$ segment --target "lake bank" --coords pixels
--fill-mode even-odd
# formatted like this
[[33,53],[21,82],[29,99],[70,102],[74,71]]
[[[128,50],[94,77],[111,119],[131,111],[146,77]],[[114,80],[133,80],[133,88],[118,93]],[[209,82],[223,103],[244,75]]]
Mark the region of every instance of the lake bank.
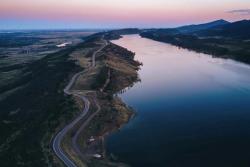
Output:
[[146,166],[209,166],[224,166],[241,164],[246,167],[249,163],[247,151],[250,146],[248,142],[250,126],[249,114],[250,108],[249,102],[250,98],[250,81],[249,74],[250,70],[249,66],[238,62],[213,57],[208,55],[196,53],[185,49],[181,49],[171,45],[142,38],[137,35],[131,35],[112,42],[128,49],[136,53],[135,58],[143,63],[143,66],[139,72],[141,82],[136,84],[120,96],[127,104],[135,109],[137,113],[136,117],[118,132],[111,135],[106,142],[108,154],[113,154],[118,161],[125,162],[135,167]]
[[137,72],[140,66],[139,62],[134,60],[134,54],[126,49],[111,43],[103,39],[103,34],[97,34],[89,37],[76,51],[71,54],[71,58],[75,60],[82,68],[87,70],[80,73],[71,85],[70,91],[78,95],[84,96],[89,102],[88,104],[82,102],[82,100],[76,97],[75,100],[81,110],[87,106],[88,109],[83,118],[70,129],[65,136],[62,143],[63,149],[69,157],[71,159],[79,166],[84,166],[88,165],[93,166],[115,166],[118,164],[124,166],[124,164],[115,163],[111,163],[106,156],[103,144],[104,137],[111,132],[118,129],[129,120],[133,113],[132,109],[125,105],[120,98],[114,95],[125,88],[130,86],[139,79]]
[[201,53],[212,55],[215,57],[223,58],[227,59],[231,59],[242,62],[248,64],[250,64],[250,49],[249,44],[250,44],[249,40],[235,38],[215,37],[202,37],[194,35],[178,34],[166,34],[159,32],[155,32],[151,31],[153,32],[144,32],[140,34],[142,37],[154,40],[171,44],[180,47],[192,50]]

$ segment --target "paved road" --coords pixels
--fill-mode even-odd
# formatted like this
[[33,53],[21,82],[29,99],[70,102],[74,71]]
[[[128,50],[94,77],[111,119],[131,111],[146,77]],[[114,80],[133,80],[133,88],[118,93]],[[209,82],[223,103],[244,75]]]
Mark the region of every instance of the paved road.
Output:
[[97,107],[97,111],[88,117],[88,118],[81,126],[77,131],[73,137],[72,140],[72,144],[73,148],[77,154],[83,158],[84,158],[84,156],[81,151],[77,143],[77,140],[79,136],[84,129],[95,116],[100,112],[101,108],[99,104],[96,99],[95,97],[94,100],[95,104]]
[[[65,87],[64,92],[65,94],[69,95],[73,95],[82,99],[85,105],[84,104],[84,108],[81,114],[69,124],[62,129],[55,137],[53,141],[53,150],[59,159],[61,159],[66,166],[69,167],[77,167],[75,163],[65,154],[61,147],[61,143],[64,137],[70,129],[71,129],[88,113],[90,104],[89,100],[85,97],[76,92],[74,92],[70,90],[72,86],[77,79],[80,75],[86,72],[85,70],[74,75],[67,86]],[[107,42],[108,41],[104,40],[104,45],[101,46],[101,48],[94,52],[92,56],[92,67],[95,67],[95,60],[96,54],[102,50],[107,44]],[[94,116],[91,115],[91,117],[87,119],[88,120],[84,123],[86,124],[91,121],[91,120]],[[100,107],[97,102],[97,105],[98,109],[97,112],[99,112],[100,108]],[[80,130],[84,129],[83,128],[83,126],[81,126]],[[79,131],[79,129],[77,133],[81,133]],[[78,150],[80,149],[78,148],[77,148]],[[87,71],[89,70],[88,68]]]
[[87,113],[89,109],[89,103],[88,99],[82,96],[81,97],[84,102],[85,102],[85,106],[83,111],[79,117],[78,117],[72,122],[61,130],[56,136],[53,141],[53,149],[56,154],[64,163],[67,167],[77,167],[71,159],[67,157],[67,156],[64,152],[61,147],[61,142],[63,138],[69,130],[81,120]]

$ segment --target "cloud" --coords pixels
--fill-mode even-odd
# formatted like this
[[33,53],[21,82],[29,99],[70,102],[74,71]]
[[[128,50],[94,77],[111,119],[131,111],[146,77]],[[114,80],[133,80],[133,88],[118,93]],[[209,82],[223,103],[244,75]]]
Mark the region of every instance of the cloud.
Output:
[[234,10],[228,11],[228,13],[235,14],[246,15],[250,15],[250,9],[237,9],[239,10]]

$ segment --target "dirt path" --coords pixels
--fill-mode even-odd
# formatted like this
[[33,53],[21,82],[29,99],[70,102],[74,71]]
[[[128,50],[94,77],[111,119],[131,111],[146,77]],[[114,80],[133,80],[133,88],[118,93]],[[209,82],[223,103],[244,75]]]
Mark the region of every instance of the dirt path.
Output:
[[108,70],[108,75],[106,80],[103,86],[100,90],[102,92],[105,90],[108,85],[110,81],[111,74],[111,70],[109,68]]

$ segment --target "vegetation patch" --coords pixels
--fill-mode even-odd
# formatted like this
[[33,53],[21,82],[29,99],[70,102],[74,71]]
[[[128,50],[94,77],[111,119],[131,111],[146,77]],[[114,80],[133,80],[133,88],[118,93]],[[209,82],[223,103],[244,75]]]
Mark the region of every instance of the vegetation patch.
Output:
[[73,99],[64,95],[63,89],[68,81],[69,76],[79,70],[74,61],[69,59],[69,55],[75,48],[70,48],[51,54],[37,61],[27,64],[22,70],[25,74],[19,76],[14,83],[0,87],[1,94],[11,90],[14,90],[10,95],[0,101],[1,112],[0,113],[1,120],[0,125],[1,136],[0,141],[0,158],[1,166],[5,167],[14,166],[20,166],[31,167],[35,166],[39,167],[48,166],[53,163],[52,151],[50,146],[50,142],[57,128],[67,122],[76,114],[78,110]]

